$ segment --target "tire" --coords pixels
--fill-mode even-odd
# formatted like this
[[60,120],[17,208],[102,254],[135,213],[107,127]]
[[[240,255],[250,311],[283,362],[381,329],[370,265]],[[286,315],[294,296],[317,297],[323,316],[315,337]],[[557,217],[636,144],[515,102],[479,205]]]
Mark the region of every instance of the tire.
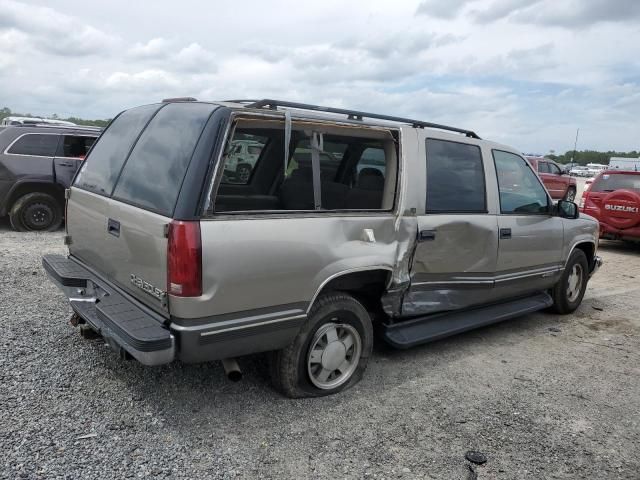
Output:
[[373,347],[373,330],[370,316],[361,303],[352,296],[341,293],[322,295],[317,299],[310,312],[307,321],[296,337],[293,343],[283,349],[271,354],[271,377],[275,388],[290,398],[317,397],[334,394],[351,387],[360,381],[366,368]]
[[567,191],[564,197],[564,200],[567,201],[574,202],[576,197],[576,190],[574,187],[570,187]]
[[58,229],[62,222],[62,208],[58,201],[52,196],[45,193],[36,192],[27,194],[19,198],[13,205],[9,213],[11,225],[18,231],[53,231]]
[[[561,277],[552,290],[552,295],[554,302],[550,310],[560,314],[566,314],[571,313],[577,309],[581,302],[585,293],[589,277],[589,267],[586,255],[582,250],[576,249],[571,255],[567,263],[564,271]],[[576,286],[576,281],[581,282]],[[575,275],[577,275],[578,280],[577,281]]]
[[236,169],[236,177],[240,184],[247,184],[251,176],[252,170],[250,165],[246,164],[240,164]]

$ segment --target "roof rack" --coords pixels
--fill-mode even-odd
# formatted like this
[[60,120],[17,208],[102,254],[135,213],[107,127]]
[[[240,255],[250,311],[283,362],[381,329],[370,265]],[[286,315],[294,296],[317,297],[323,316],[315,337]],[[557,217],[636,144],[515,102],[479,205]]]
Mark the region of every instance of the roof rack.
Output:
[[197,99],[193,97],[179,97],[167,98],[163,99],[161,103],[165,103],[184,102],[197,102]]
[[361,120],[366,117],[367,118],[378,119],[407,124],[411,125],[418,128],[432,128],[460,133],[472,138],[481,139],[476,133],[470,130],[406,118],[351,110],[293,102],[275,100],[271,99],[264,99],[260,100],[230,100],[229,102],[246,104],[246,108],[263,108],[267,107],[274,110],[278,107],[283,107],[314,111],[346,115],[349,120]]
[[25,124],[7,125],[3,127],[10,127],[31,128],[35,127],[40,128],[60,129],[75,130],[79,130],[96,131],[98,132],[103,130],[103,128],[97,126],[77,125],[59,125],[44,123],[29,123]]

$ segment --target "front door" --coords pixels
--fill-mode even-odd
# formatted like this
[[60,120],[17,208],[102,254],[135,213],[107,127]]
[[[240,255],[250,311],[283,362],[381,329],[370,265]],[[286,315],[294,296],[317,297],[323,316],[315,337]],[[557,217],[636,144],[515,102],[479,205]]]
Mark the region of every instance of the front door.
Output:
[[498,227],[495,212],[491,212],[486,193],[485,180],[485,168],[480,147],[467,138],[468,143],[447,141],[438,139],[426,139],[426,209],[418,214],[418,239],[411,271],[411,284],[403,299],[402,316],[421,315],[465,308],[485,303],[493,293],[493,276],[496,268],[498,245]]
[[499,250],[495,281],[495,298],[507,298],[526,294],[551,287],[555,282],[562,271],[563,223],[561,218],[552,215],[552,203],[544,188],[526,160],[518,155],[506,151],[492,150],[498,179],[500,212],[498,216],[499,238]]

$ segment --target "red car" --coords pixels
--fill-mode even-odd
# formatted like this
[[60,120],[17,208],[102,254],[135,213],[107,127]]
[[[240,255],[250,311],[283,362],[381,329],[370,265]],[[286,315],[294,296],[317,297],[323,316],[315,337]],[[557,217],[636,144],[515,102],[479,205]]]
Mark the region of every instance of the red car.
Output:
[[596,218],[600,223],[600,238],[634,241],[640,241],[640,172],[633,171],[605,170],[596,177],[588,190],[584,191],[580,204],[580,211]]
[[527,156],[526,158],[537,173],[553,199],[561,199],[573,202],[576,197],[577,188],[576,183],[576,179],[570,176],[561,169],[556,163],[549,159],[542,157]]

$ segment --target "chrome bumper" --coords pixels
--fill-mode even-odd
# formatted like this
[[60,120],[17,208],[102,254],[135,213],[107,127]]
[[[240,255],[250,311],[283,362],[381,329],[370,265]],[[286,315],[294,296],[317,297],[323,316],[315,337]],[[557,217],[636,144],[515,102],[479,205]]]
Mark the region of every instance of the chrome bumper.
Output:
[[593,262],[593,263],[590,268],[590,276],[594,275],[602,265],[603,261],[601,257],[599,256],[595,256]]

